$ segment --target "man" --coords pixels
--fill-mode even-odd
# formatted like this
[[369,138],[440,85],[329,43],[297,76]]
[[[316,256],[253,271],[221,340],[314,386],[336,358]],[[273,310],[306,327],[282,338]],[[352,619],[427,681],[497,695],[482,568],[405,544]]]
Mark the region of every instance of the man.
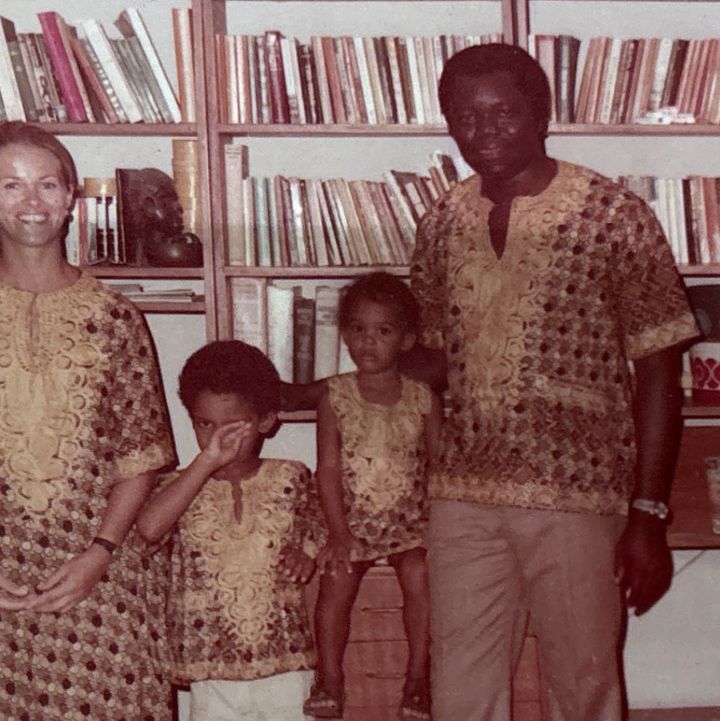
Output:
[[545,150],[550,104],[549,85],[539,65],[518,47],[494,44],[466,49],[447,62],[439,84],[440,104],[459,151],[477,174],[452,189],[421,221],[410,280],[422,306],[426,346],[445,349],[450,401],[440,459],[432,476],[429,551],[432,611],[433,715],[434,721],[509,721],[510,681],[528,608],[537,635],[553,721],[619,721],[622,717],[622,686],[618,662],[622,620],[621,589],[628,606],[643,614],[669,587],[673,564],[665,535],[669,489],[680,436],[680,349],[698,332],[670,251],[655,217],[642,201],[615,183],[587,169],[549,158]]

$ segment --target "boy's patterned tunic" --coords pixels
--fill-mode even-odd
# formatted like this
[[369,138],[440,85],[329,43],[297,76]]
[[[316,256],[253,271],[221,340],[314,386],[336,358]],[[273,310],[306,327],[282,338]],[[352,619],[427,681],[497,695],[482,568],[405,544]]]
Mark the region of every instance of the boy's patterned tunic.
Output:
[[265,459],[253,477],[242,480],[242,515],[239,521],[235,518],[232,488],[228,481],[209,479],[180,520],[171,539],[171,586],[168,608],[168,625],[174,660],[174,675],[179,683],[209,679],[252,680],[285,672],[311,668],[314,664],[313,642],[304,601],[304,586],[288,581],[280,572],[279,559],[285,546],[295,546],[313,555],[320,509],[307,468],[301,462]]
[[400,400],[391,405],[368,403],[360,394],[355,373],[332,377],[327,381],[330,404],[337,418],[341,437],[342,475],[346,516],[351,532],[365,547],[363,551],[354,555],[352,560],[372,560],[422,545],[427,517],[427,454],[425,436],[425,416],[431,411],[431,392],[426,386],[403,375]]
[[669,247],[657,220],[646,204],[618,184],[589,170],[560,161],[557,175],[542,194],[513,199],[505,250],[498,259],[489,238],[488,215],[493,203],[481,195],[480,180],[475,175],[450,191],[421,222],[411,281],[422,307],[426,344],[446,348],[452,409],[443,433],[441,457],[431,476],[430,497],[531,508],[604,513],[626,513],[629,489],[634,479],[635,445],[631,401],[631,372],[626,363],[698,335]]

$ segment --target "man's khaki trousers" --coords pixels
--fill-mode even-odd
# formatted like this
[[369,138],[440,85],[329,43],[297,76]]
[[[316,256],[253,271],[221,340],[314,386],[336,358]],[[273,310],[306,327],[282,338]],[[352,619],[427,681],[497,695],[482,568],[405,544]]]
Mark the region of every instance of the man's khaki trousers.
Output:
[[509,721],[513,671],[523,639],[528,611],[539,645],[541,666],[547,687],[552,721],[620,721],[622,717],[622,693],[619,651],[623,612],[619,588],[614,581],[613,555],[625,521],[622,517],[486,506],[456,501],[433,501],[431,508],[428,543],[431,605],[433,721]]

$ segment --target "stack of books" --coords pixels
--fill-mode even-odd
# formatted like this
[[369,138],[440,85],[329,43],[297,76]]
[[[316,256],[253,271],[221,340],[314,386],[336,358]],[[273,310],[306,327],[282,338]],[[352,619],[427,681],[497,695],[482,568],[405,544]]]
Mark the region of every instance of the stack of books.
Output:
[[231,265],[271,267],[407,265],[413,252],[417,222],[440,196],[461,179],[470,174],[470,170],[461,159],[439,152],[432,154],[432,164],[426,174],[393,170],[387,171],[382,181],[334,179],[308,179],[280,176],[265,178],[242,177],[248,163],[236,146],[227,146],[226,154],[226,205],[227,257]]
[[71,25],[57,12],[38,12],[41,32],[17,32],[11,20],[0,16],[0,120],[24,120],[37,122],[178,123],[182,118],[178,101],[140,13],[135,8],[122,10],[115,23],[122,36],[112,38],[97,20],[83,20]]
[[220,116],[223,122],[245,124],[443,124],[436,91],[438,80],[444,64],[451,55],[468,46],[488,42],[502,42],[502,34],[472,35],[446,35],[419,37],[395,36],[369,37],[351,36],[329,37],[312,36],[309,43],[286,37],[280,31],[268,31],[261,35],[238,35],[216,36],[216,52],[218,59]]

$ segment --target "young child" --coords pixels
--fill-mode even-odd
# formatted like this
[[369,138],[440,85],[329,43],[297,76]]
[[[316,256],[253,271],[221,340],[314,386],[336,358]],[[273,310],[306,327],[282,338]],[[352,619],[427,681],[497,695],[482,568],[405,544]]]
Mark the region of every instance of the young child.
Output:
[[386,558],[395,569],[404,597],[404,624],[408,638],[409,658],[399,718],[420,721],[431,718],[428,672],[429,606],[423,537],[426,520],[426,465],[436,446],[440,423],[440,403],[428,387],[399,373],[399,358],[413,346],[418,330],[418,309],[411,291],[400,279],[385,273],[371,273],[348,286],[341,297],[338,324],[358,371],[329,378],[318,406],[318,489],[329,533],[328,541],[318,557],[318,568],[322,573],[315,614],[318,672],[311,693],[303,708],[307,714],[323,718],[342,718],[344,699],[343,658],[349,632],[350,613],[363,575],[376,559]]
[[171,573],[167,616],[175,682],[191,684],[190,721],[227,721],[245,718],[261,721],[305,721],[302,706],[313,678],[314,649],[301,586],[313,574],[314,562],[302,549],[311,549],[315,521],[321,523],[316,497],[311,497],[310,474],[301,462],[258,458],[262,437],[275,426],[281,385],[273,364],[257,349],[239,341],[218,341],[201,348],[188,359],[179,378],[180,397],[190,415],[201,451],[185,470],[170,475],[144,508],[137,522],[139,530],[150,543],[160,543],[171,530]]

